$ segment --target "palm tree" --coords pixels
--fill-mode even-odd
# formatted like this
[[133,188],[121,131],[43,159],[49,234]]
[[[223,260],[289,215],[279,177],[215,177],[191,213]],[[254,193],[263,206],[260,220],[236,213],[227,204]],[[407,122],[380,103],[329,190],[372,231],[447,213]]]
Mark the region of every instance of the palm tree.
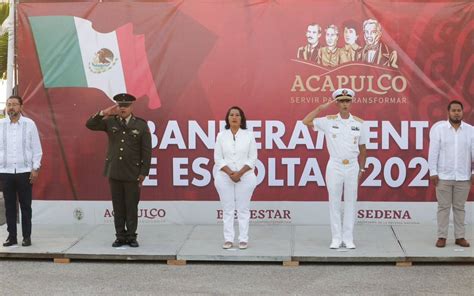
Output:
[[3,111],[4,105],[6,98],[5,98],[7,67],[8,39],[9,35],[8,30],[9,30],[8,26],[10,25],[7,20],[9,13],[9,0],[1,0],[0,5],[0,25],[1,23],[0,32],[0,84],[1,88],[0,99],[0,110],[3,112],[0,112],[0,118],[4,118],[4,113]]
[[4,1],[0,3],[0,24],[2,24],[2,26],[0,32],[0,75],[1,79],[6,79],[7,61],[8,39],[8,30],[6,22],[4,25],[4,23],[7,18],[9,14],[9,5],[8,1]]

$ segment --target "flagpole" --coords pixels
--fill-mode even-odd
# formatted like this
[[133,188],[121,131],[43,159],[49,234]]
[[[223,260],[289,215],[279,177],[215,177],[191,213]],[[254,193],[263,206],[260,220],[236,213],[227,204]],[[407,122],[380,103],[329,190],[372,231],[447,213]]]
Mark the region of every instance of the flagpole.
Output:
[[7,98],[12,95],[13,84],[15,84],[15,80],[13,76],[15,64],[15,42],[16,38],[15,33],[16,33],[15,26],[16,28],[15,19],[15,0],[10,0],[8,22],[7,20],[8,36],[7,62],[7,75],[6,96]]
[[73,200],[78,200],[77,193],[74,185],[73,180],[69,166],[67,161],[63,143],[62,144],[62,139],[60,135],[57,123],[55,114],[49,93],[49,89],[45,88],[44,87],[48,104],[48,107],[53,125],[54,130],[58,143],[62,159],[63,159],[64,166],[66,171],[67,178],[73,195]]

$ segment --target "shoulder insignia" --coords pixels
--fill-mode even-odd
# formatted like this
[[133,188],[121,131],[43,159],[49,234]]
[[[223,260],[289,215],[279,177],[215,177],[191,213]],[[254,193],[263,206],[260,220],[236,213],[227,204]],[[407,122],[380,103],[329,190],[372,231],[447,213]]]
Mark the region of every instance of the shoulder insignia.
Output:
[[325,117],[330,120],[334,120],[338,118],[338,116],[336,115],[329,115]]
[[363,120],[360,118],[356,116],[353,116],[354,120],[356,120],[358,122],[363,123]]
[[141,118],[137,117],[132,117],[135,119],[139,121],[141,121],[145,123],[147,123],[147,121]]

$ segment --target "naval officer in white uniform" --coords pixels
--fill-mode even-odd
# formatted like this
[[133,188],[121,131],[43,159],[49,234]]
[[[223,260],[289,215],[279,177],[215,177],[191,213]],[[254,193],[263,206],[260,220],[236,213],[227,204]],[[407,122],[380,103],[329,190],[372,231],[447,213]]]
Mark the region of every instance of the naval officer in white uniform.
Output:
[[[366,145],[368,141],[368,132],[366,126],[360,118],[354,116],[349,112],[351,107],[352,100],[355,94],[351,89],[341,88],[333,92],[332,97],[333,99],[311,111],[303,120],[303,123],[317,131],[324,133],[330,157],[326,169],[326,184],[329,196],[329,208],[332,239],[330,246],[331,249],[337,249],[344,246],[349,249],[353,249],[356,247],[353,240],[353,230],[355,222],[357,194],[359,181],[364,172],[366,157]],[[339,114],[316,118],[319,113],[335,103],[339,109]],[[344,211],[343,219],[341,219],[341,199],[344,195]]]
[[257,148],[255,138],[253,132],[247,129],[245,115],[241,108],[234,106],[229,109],[225,117],[226,124],[225,129],[217,135],[214,153],[214,159],[215,163],[213,171],[215,187],[219,195],[223,210],[224,249],[232,248],[234,240],[234,221],[235,211],[237,211],[237,215],[239,227],[239,249],[246,249],[248,246],[248,235],[250,215],[250,201],[257,182],[256,176],[254,172],[255,164],[257,160]]

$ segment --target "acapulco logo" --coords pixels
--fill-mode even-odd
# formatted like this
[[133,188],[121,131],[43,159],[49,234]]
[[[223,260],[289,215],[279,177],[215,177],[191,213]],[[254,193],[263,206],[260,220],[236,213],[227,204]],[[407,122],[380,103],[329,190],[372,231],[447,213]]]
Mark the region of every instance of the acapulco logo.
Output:
[[291,58],[292,62],[299,64],[307,70],[312,69],[310,73],[306,71],[295,73],[291,89],[290,103],[325,103],[328,98],[318,96],[322,92],[332,92],[336,89],[348,87],[360,94],[352,101],[356,103],[373,104],[407,104],[407,99],[403,94],[408,87],[408,80],[399,72],[398,52],[385,43],[382,38],[384,31],[380,22],[374,19],[367,19],[358,21],[348,20],[339,25],[308,22],[305,34],[299,32],[300,37],[306,36],[306,44],[301,41],[298,45],[296,57]]
[[74,218],[79,221],[83,219],[84,217],[84,211],[80,208],[76,208],[75,210],[74,208],[73,214]]
[[[154,220],[161,219],[166,217],[166,210],[161,208],[160,209],[156,208],[140,208],[138,211],[138,218],[148,220]],[[113,210],[106,208],[103,217],[106,218],[111,218],[115,215],[114,214]]]

